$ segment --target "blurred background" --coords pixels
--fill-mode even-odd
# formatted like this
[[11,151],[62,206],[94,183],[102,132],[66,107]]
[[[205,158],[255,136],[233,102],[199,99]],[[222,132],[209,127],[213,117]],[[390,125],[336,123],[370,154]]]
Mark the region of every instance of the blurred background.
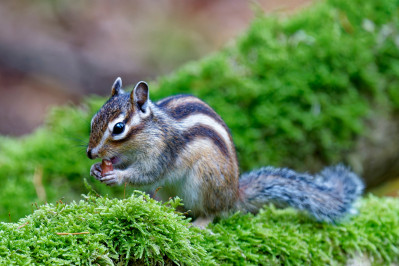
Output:
[[0,180],[0,221],[16,221],[33,210],[33,203],[79,200],[87,190],[83,185],[83,178],[102,195],[125,197],[124,187],[107,187],[88,175],[91,162],[85,154],[91,116],[105,102],[103,97],[86,97],[92,95],[108,96],[115,77],[122,76],[125,88],[142,79],[151,82],[153,99],[179,93],[191,93],[205,100],[221,115],[232,131],[242,172],[266,165],[290,167],[298,171],[317,172],[325,166],[343,162],[364,178],[368,190],[378,195],[399,196],[399,22],[397,18],[397,3],[393,1],[328,0],[322,1],[298,0],[211,0],[108,1],[104,0],[68,1],[44,0],[30,1],[0,1]]
[[80,101],[84,95],[91,94],[107,95],[116,76],[122,76],[125,82],[133,83],[139,80],[151,80],[162,74],[167,74],[189,60],[198,59],[219,49],[247,28],[254,15],[254,10],[262,10],[268,13],[278,11],[279,15],[283,15],[309,4],[310,0],[252,1],[230,0],[184,0],[175,1],[171,0],[149,1],[142,0],[128,1],[59,1],[41,0],[37,1],[0,1],[0,135],[20,136],[31,132],[43,122],[47,110],[51,106]]

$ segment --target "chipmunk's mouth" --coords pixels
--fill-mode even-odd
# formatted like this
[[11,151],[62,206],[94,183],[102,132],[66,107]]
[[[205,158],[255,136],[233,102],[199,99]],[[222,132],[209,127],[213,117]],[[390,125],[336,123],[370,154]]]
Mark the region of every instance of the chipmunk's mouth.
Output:
[[111,158],[110,159],[111,163],[114,165],[116,165],[120,163],[121,161],[119,157],[115,156]]

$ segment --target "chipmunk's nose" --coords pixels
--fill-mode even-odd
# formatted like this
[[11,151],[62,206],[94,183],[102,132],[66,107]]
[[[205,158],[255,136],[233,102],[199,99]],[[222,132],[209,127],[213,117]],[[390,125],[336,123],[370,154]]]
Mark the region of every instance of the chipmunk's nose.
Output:
[[98,154],[95,150],[93,153],[93,149],[89,148],[87,148],[87,155],[89,159],[94,159],[98,158]]
[[92,150],[88,148],[87,151],[87,155],[89,159],[93,159],[92,154]]

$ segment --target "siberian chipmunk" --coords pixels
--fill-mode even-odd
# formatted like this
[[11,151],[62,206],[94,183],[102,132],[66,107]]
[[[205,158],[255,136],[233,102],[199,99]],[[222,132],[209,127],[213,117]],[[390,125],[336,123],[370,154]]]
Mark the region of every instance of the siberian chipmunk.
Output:
[[86,153],[90,159],[100,158],[110,160],[115,169],[101,176],[101,163],[92,164],[90,174],[107,185],[119,185],[128,183],[142,190],[152,193],[160,186],[157,196],[163,201],[178,195],[183,200],[185,209],[190,210],[191,215],[195,218],[213,217],[235,211],[257,213],[266,203],[272,203],[279,207],[290,206],[308,213],[318,221],[337,222],[350,211],[353,203],[362,194],[363,184],[359,177],[342,165],[326,168],[317,175],[300,174],[285,168],[266,167],[244,174],[240,177],[235,147],[228,127],[218,114],[208,105],[198,98],[188,95],[171,96],[154,103],[150,100],[148,85],[142,81],[137,84],[131,93],[123,92],[121,78],[117,78],[112,87],[111,97],[92,118],[90,138]]

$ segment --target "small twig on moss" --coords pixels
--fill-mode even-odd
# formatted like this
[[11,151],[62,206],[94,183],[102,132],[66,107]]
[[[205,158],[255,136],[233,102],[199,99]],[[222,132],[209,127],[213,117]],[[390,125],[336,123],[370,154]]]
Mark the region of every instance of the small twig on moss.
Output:
[[22,228],[28,224],[30,223],[28,222],[26,222],[26,223],[18,227],[18,229],[21,229]]
[[153,194],[152,197],[154,199],[156,199],[156,196],[157,192],[163,187],[160,187],[156,188],[156,189]]
[[79,235],[84,234],[88,234],[91,232],[79,232],[77,233],[55,233],[58,235]]
[[9,221],[11,224],[11,215],[10,210],[8,216],[9,214]]
[[126,188],[127,182],[125,182],[124,187],[124,200],[125,198]]

